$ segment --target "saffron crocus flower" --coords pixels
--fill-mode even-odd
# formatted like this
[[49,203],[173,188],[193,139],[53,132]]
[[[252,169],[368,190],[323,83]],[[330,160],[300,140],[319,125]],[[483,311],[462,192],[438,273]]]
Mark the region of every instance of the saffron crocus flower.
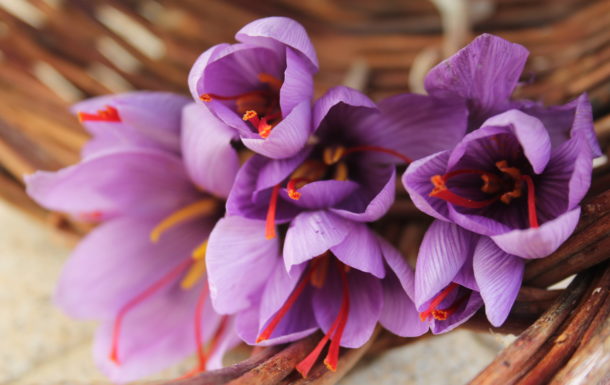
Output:
[[[313,109],[314,134],[308,146],[291,158],[276,160],[255,155],[246,162],[237,175],[234,187],[227,201],[227,214],[266,221],[266,237],[275,237],[275,225],[289,222],[305,212],[324,209],[344,218],[359,222],[371,222],[381,217],[393,202],[395,189],[395,163],[403,163],[455,145],[465,132],[466,112],[463,105],[442,103],[426,96],[405,94],[386,99],[377,106],[363,94],[346,87],[335,87],[317,101]],[[283,252],[287,265],[304,262],[294,254],[305,238],[292,237],[289,232]],[[325,245],[312,245],[311,256],[319,255],[326,250]]]
[[[455,54],[432,69],[425,78],[425,88],[430,95],[439,99],[444,99],[454,104],[457,99],[467,102],[469,113],[469,131],[478,129],[485,120],[497,114],[513,109],[518,109],[541,120],[547,129],[551,142],[554,146],[563,142],[573,134],[572,125],[576,115],[591,115],[589,102],[584,94],[577,99],[562,106],[546,107],[534,101],[510,99],[518,83],[529,53],[525,47],[488,34],[483,34]],[[601,151],[591,124],[576,129],[582,129],[595,156],[601,156]]]
[[[237,156],[233,150],[212,149],[204,158],[190,145],[205,140],[230,148],[229,143],[221,143],[223,124],[201,126],[197,122],[196,116],[210,114],[205,108],[194,104],[187,106],[188,99],[171,94],[142,92],[94,99],[76,105],[80,118],[94,137],[85,150],[85,157],[80,163],[56,172],[38,172],[26,178],[28,192],[38,203],[50,209],[67,213],[79,219],[99,224],[75,249],[62,273],[55,299],[58,305],[70,316],[101,321],[93,344],[96,364],[114,381],[123,382],[134,380],[162,369],[195,352],[200,360],[196,371],[220,366],[223,353],[238,341],[232,329],[233,319],[214,313],[209,299],[205,269],[205,254],[208,235],[216,221],[223,213],[221,197],[227,192],[234,178],[230,168],[226,174],[215,173],[207,175],[199,171],[210,167],[202,162],[213,161],[231,165]],[[180,144],[180,130],[186,139]],[[210,348],[204,348],[207,340]]]
[[320,329],[326,334],[305,359],[295,367],[305,378],[320,356],[325,346],[329,346],[324,362],[329,369],[336,371],[340,347],[356,348],[362,346],[371,336],[378,322],[392,332],[402,336],[418,336],[427,331],[427,325],[419,321],[417,312],[410,298],[413,288],[413,274],[400,254],[385,241],[374,234],[367,226],[325,211],[307,212],[291,225],[288,232],[295,232],[303,244],[327,245],[320,255],[309,254],[287,272],[279,250],[277,239],[265,240],[263,222],[235,216],[221,219],[210,236],[208,263],[213,304],[219,313],[237,313],[236,328],[242,339],[248,343],[266,345],[284,343],[302,338]]
[[270,17],[257,20],[245,26],[236,34],[237,44],[219,44],[205,51],[196,61],[189,75],[189,86],[194,98],[209,107],[213,114],[234,129],[234,136],[241,139],[244,145],[257,153],[273,158],[285,158],[293,155],[302,149],[311,133],[311,101],[313,94],[313,75],[318,69],[316,54],[304,28],[293,20],[282,17]]
[[428,230],[426,246],[422,246],[416,270],[415,301],[418,306],[442,289],[467,261],[472,252],[472,269],[481,297],[485,303],[487,317],[493,325],[498,326],[504,322],[520,287],[525,260],[545,257],[558,248],[574,230],[580,214],[579,204],[589,187],[592,169],[592,147],[587,133],[592,129],[592,118],[589,109],[579,110],[572,116],[571,128],[562,142],[552,139],[553,128],[545,127],[549,123],[518,110],[510,110],[489,118],[480,128],[470,133],[453,149],[437,153],[412,163],[403,177],[403,181],[416,206],[439,221]]

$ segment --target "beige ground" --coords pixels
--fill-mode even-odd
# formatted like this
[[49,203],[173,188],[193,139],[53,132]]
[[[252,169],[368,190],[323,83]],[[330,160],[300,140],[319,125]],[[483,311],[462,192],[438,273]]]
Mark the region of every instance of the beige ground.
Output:
[[[51,302],[53,288],[62,264],[69,252],[49,231],[0,201],[0,385],[61,384],[104,383],[104,377],[96,370],[90,355],[93,324],[70,320],[59,312]],[[428,339],[400,349],[393,350],[374,362],[363,365],[343,380],[341,385],[370,384],[429,384],[448,385],[465,383],[490,361],[501,345],[501,340],[491,336],[476,335],[465,331],[459,331],[444,336]],[[171,378],[177,370],[165,374],[165,378]]]

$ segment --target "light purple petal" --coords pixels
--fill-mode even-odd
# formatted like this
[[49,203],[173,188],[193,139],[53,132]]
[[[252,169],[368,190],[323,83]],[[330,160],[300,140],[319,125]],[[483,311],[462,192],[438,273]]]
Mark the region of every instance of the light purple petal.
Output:
[[438,220],[435,220],[427,231],[420,246],[415,273],[415,283],[414,300],[418,308],[425,302],[430,300],[452,281],[464,264],[472,254],[477,236],[470,232],[454,224]]
[[309,183],[297,190],[301,195],[298,200],[293,200],[289,197],[286,189],[283,189],[282,197],[295,205],[306,209],[315,210],[331,207],[352,195],[360,186],[355,182],[347,180],[343,181],[335,180],[323,180]]
[[325,210],[299,213],[291,222],[285,237],[283,253],[284,261],[287,271],[290,271],[292,266],[300,264],[324,253],[332,247],[337,245],[342,242],[354,227],[354,223]]
[[424,212],[440,220],[448,221],[448,213],[447,203],[443,200],[428,196],[435,186],[431,183],[431,178],[436,175],[444,175],[447,171],[447,162],[449,158],[450,151],[444,151],[413,162],[407,169],[402,178],[403,185],[409,194],[416,207]]
[[290,112],[298,105],[305,101],[311,102],[313,95],[313,76],[311,72],[309,63],[303,60],[299,54],[291,48],[286,48],[286,69],[284,73],[284,80],[280,92],[280,105],[283,115],[287,115]]
[[204,84],[204,72],[210,60],[220,52],[225,52],[230,45],[226,43],[221,44],[209,48],[200,55],[192,66],[188,76],[188,81],[189,89],[194,100],[200,103],[204,103],[200,100],[200,96],[204,93],[203,82]]
[[[379,104],[380,113],[372,115],[362,121],[360,125],[354,125],[362,142],[369,145],[378,146],[393,150],[413,160],[421,158],[440,151],[451,149],[462,139],[466,132],[468,112],[464,103],[459,101],[453,102],[446,100],[439,100],[425,95],[409,94],[401,94],[382,100]],[[389,162],[400,163],[400,158],[384,155]]]
[[524,269],[524,261],[517,257],[506,253],[497,247],[495,243],[488,237],[481,237],[474,251],[473,264],[474,274],[482,297],[485,304],[486,315],[491,324],[497,327],[504,323],[516,298],[520,288]]
[[317,71],[318,65],[317,57],[313,46],[304,28],[300,24],[293,20],[285,17],[268,17],[253,21],[242,28],[235,36],[237,40],[242,42],[256,45],[261,44],[265,44],[264,41],[269,39],[287,46],[291,47],[301,53],[310,62],[312,72]]
[[224,367],[223,359],[226,352],[240,344],[242,341],[237,334],[235,330],[235,324],[236,322],[235,317],[224,316],[227,317],[224,332],[220,335],[216,349],[207,357],[206,366],[206,370],[215,370]]
[[57,172],[48,172],[40,171],[25,177],[28,194],[40,204],[49,209],[66,212],[85,220],[90,216],[95,216],[98,220],[120,215],[153,216],[183,207],[202,197],[188,178],[182,162],[179,158],[160,151],[136,149],[126,151],[106,152],[88,158],[76,165],[68,167]]
[[222,218],[214,228],[209,238],[206,255],[206,261],[211,297],[216,311],[222,314],[231,314],[251,306],[256,295],[262,288],[277,263],[280,263],[278,238],[267,240],[265,236],[265,225],[264,221],[251,220],[235,216]]
[[414,337],[419,336],[427,332],[429,328],[429,323],[421,321],[417,310],[411,298],[414,290],[414,276],[413,272],[404,259],[404,257],[390,244],[378,236],[379,243],[386,262],[390,268],[382,282],[384,297],[384,304],[380,318],[380,323],[387,329],[393,333],[405,337]]
[[240,165],[238,154],[231,145],[231,141],[235,138],[236,132],[217,119],[206,107],[193,103],[183,109],[182,134],[182,151],[187,170],[192,180],[200,188],[217,196],[227,198]]
[[[340,344],[341,346],[351,348],[358,348],[369,340],[379,319],[383,306],[383,293],[380,280],[369,274],[352,269],[347,274],[349,289],[349,310],[348,317]],[[327,278],[323,287],[314,294],[313,301],[313,307],[316,319],[323,332],[327,332],[339,313],[343,296],[342,285],[338,270],[335,266],[329,266]]]
[[318,129],[322,122],[333,108],[341,104],[344,104],[351,107],[363,107],[369,109],[373,112],[377,109],[377,107],[374,102],[361,92],[344,86],[335,86],[329,90],[315,102],[313,109],[313,123],[314,131]]
[[[479,156],[483,158],[497,147],[501,148],[501,143],[496,144],[496,147],[485,146],[485,143],[493,143],[493,136],[508,133],[516,137],[535,173],[540,174],[546,166],[550,158],[551,150],[550,136],[540,120],[517,110],[510,110],[494,116],[485,121],[481,128],[467,135],[455,148],[452,152],[448,162],[448,168],[452,169],[463,157],[471,156]],[[489,140],[482,142],[483,138],[490,138]]]
[[[178,287],[167,293],[151,297],[128,313],[122,324],[118,351],[120,366],[109,359],[112,343],[114,322],[110,321],[103,322],[96,333],[94,347],[94,357],[97,365],[112,381],[121,383],[136,380],[179,362],[196,351],[196,346],[193,321],[197,303],[198,293],[203,289],[201,284],[186,292]],[[204,309],[202,315],[202,328],[204,340],[208,342],[220,319],[209,304]]]
[[[189,259],[194,249],[207,238],[213,224],[202,221],[184,223],[167,230],[156,244],[150,241],[150,232],[162,217],[156,219],[138,219],[127,217],[113,220],[102,224],[85,237],[77,246],[63,269],[56,292],[55,301],[66,313],[75,318],[101,319],[112,320],[123,305],[167,274],[183,261]],[[109,245],[120,245],[109,251]],[[161,289],[160,294],[166,292]]]
[[351,267],[371,274],[378,278],[384,278],[386,273],[384,266],[383,259],[378,240],[374,233],[366,225],[359,223],[355,223],[352,227],[349,233],[342,242],[330,248],[334,255],[342,262]]
[[425,87],[429,94],[436,97],[452,99],[459,97],[468,101],[475,115],[479,116],[497,112],[506,106],[521,74],[528,55],[528,51],[523,46],[509,42],[493,35],[483,34],[452,56],[430,70],[425,80]]
[[100,97],[89,99],[78,103],[71,108],[75,113],[80,112],[95,114],[100,110],[104,110],[109,106],[115,108],[118,112],[121,122],[84,121],[83,125],[93,136],[93,142],[85,146],[84,156],[91,156],[103,150],[114,150],[120,148],[152,148],[175,153],[179,153],[179,143],[181,109],[190,101],[182,95],[163,92],[152,92],[140,91]]
[[[390,207],[394,203],[396,184],[396,172],[393,167],[389,169],[378,168],[377,172],[378,174],[374,179],[386,181],[383,184],[375,183],[383,187],[369,200],[359,203],[355,196],[347,199],[340,204],[331,209],[332,212],[344,218],[358,222],[372,222],[377,220],[387,213]],[[369,191],[364,191],[362,195],[366,197],[370,195]],[[370,172],[367,176],[371,176],[374,172]],[[364,186],[365,190],[369,186]]]
[[526,259],[534,259],[546,257],[557,249],[573,232],[578,222],[580,214],[580,206],[556,218],[543,224],[538,228],[532,228],[521,230],[513,230],[509,232],[491,237],[496,244],[507,253]]
[[272,130],[267,138],[257,137],[242,137],[242,141],[244,145],[255,152],[273,159],[280,159],[293,156],[304,148],[311,132],[311,102],[306,100],[295,106],[289,114],[285,116]]

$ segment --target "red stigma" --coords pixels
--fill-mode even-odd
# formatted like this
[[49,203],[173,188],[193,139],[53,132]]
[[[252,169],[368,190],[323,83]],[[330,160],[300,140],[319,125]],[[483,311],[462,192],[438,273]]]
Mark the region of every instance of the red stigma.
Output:
[[336,371],[337,366],[342,335],[348,320],[350,303],[349,292],[349,284],[347,280],[347,266],[336,260],[340,276],[342,285],[343,296],[341,306],[338,314],[328,331],[311,353],[294,368],[305,378],[306,378],[322,351],[329,339],[331,340],[327,355],[324,360],[324,363],[329,370]]
[[206,301],[208,293],[208,287],[207,282],[205,282],[199,296],[196,308],[194,320],[194,328],[196,343],[198,363],[198,371],[205,371],[207,361],[207,357],[204,351],[202,327],[201,328],[202,321],[203,311]]
[[99,110],[94,114],[83,112],[78,112],[77,115],[80,122],[91,121],[114,122],[122,122],[119,115],[117,109],[111,106],[106,106],[105,110]]
[[529,219],[530,227],[534,228],[538,228],[539,226],[536,210],[536,206],[535,189],[534,184],[532,178],[528,175],[522,175],[522,179],[526,182],[528,191],[528,215]]
[[436,319],[441,320],[445,320],[447,317],[455,312],[459,306],[452,305],[449,309],[437,309],[444,299],[459,286],[456,282],[452,282],[439,293],[430,303],[428,307],[424,312],[420,312],[420,321],[426,321],[431,316]]
[[412,159],[394,150],[378,146],[358,146],[354,147],[346,148],[343,156],[346,156],[352,153],[359,152],[366,152],[364,151],[384,153],[395,157],[403,161],[404,163],[409,164],[412,162]]
[[279,184],[275,186],[274,185],[271,195],[268,209],[266,218],[265,235],[266,239],[272,239],[276,237],[275,221],[277,208],[277,204],[279,193],[280,186]]
[[118,312],[114,322],[113,328],[111,350],[109,355],[109,359],[118,365],[122,365],[119,356],[119,343],[122,324],[124,318],[130,310],[131,310],[137,305],[145,300],[165,286],[171,283],[187,268],[194,262],[190,258],[184,261],[139,294],[126,303]]

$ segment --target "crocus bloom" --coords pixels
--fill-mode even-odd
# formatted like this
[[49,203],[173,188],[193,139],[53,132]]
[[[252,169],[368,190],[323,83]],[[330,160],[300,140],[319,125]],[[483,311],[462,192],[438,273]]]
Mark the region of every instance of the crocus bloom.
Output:
[[[98,320],[101,324],[95,337],[94,352],[96,363],[112,380],[122,382],[134,380],[175,363],[195,351],[200,359],[196,371],[221,366],[222,353],[237,342],[232,325],[234,320],[214,313],[210,302],[205,274],[205,254],[208,235],[216,221],[224,212],[220,198],[229,191],[235,172],[204,174],[199,171],[210,167],[201,161],[214,161],[232,165],[237,155],[233,150],[218,149],[203,157],[192,145],[212,136],[218,146],[230,147],[228,142],[221,143],[223,124],[200,126],[194,116],[210,114],[206,109],[180,96],[163,93],[141,92],[93,99],[75,106],[80,119],[94,136],[84,151],[84,159],[78,164],[56,172],[38,172],[26,178],[29,195],[46,208],[70,214],[78,219],[99,224],[75,249],[63,271],[56,294],[56,303],[72,317]],[[180,130],[186,139],[180,144]],[[210,341],[209,348],[204,349],[204,341]]]
[[[377,106],[363,94],[346,87],[335,87],[317,101],[313,109],[314,135],[304,149],[291,158],[276,160],[257,155],[249,159],[240,170],[227,202],[227,214],[266,221],[266,237],[275,237],[275,225],[289,222],[305,212],[324,209],[344,218],[359,222],[371,222],[381,217],[393,202],[395,189],[395,163],[404,163],[455,145],[464,134],[466,118],[464,105],[441,103],[426,96],[405,94],[386,99]],[[288,234],[283,254],[287,265],[304,262],[295,256],[295,250],[305,242],[303,237],[292,237]],[[311,250],[314,256],[326,251],[321,244],[317,250]]]
[[[279,343],[299,338],[321,328],[327,335],[309,358],[299,366],[305,375],[327,340],[331,340],[331,347],[325,363],[335,369],[339,346],[358,347],[367,341],[379,320],[391,330],[403,335],[415,335],[428,325],[413,321],[415,310],[408,296],[410,277],[407,267],[394,268],[391,248],[376,237],[364,223],[380,218],[393,202],[395,187],[395,163],[403,163],[453,145],[462,137],[467,123],[464,105],[439,105],[434,99],[419,95],[400,95],[381,102],[378,107],[363,94],[345,87],[335,87],[316,102],[313,112],[315,135],[308,146],[292,158],[274,160],[255,155],[240,169],[227,203],[227,217],[219,222],[209,239],[208,260],[212,300],[217,311],[224,314],[240,313],[237,329],[247,342]],[[275,228],[278,223],[288,223],[281,253]],[[429,135],[436,136],[437,141],[429,141]],[[383,308],[384,298],[389,305]]]
[[[592,147],[587,133],[592,130],[592,117],[587,104],[579,104],[572,118],[571,126],[564,140],[552,139],[555,127],[547,128],[551,121],[544,121],[515,109],[498,114],[485,121],[480,128],[466,135],[454,149],[440,152],[412,163],[403,177],[403,181],[414,203],[423,211],[445,223],[436,223],[429,229],[421,249],[416,269],[415,302],[418,307],[439,295],[444,285],[450,284],[463,265],[471,258],[474,278],[486,307],[486,315],[495,327],[504,322],[520,287],[525,259],[544,258],[557,249],[574,230],[580,214],[579,204],[589,187],[592,169]],[[453,300],[458,301],[461,297],[457,294]],[[449,291],[458,288],[453,284]]]
[[196,61],[189,75],[189,87],[194,98],[209,107],[213,114],[234,129],[234,138],[240,138],[245,146],[256,152],[272,158],[285,158],[293,155],[302,149],[311,133],[311,101],[313,94],[313,75],[318,69],[317,56],[303,27],[293,20],[282,17],[270,17],[257,20],[245,26],[236,34],[237,44],[219,44],[205,51]]
[[[485,120],[497,114],[512,109],[518,109],[541,120],[546,128],[553,146],[563,142],[570,137],[575,116],[581,114],[586,116],[591,114],[590,107],[586,95],[582,95],[577,99],[562,106],[545,107],[539,103],[528,100],[511,100],[511,96],[515,90],[529,54],[526,48],[493,35],[483,33],[468,45],[432,69],[425,78],[425,88],[430,96],[453,103],[459,100],[466,102],[469,112],[468,132],[478,129]],[[581,128],[595,156],[601,156],[601,151],[591,124]]]
[[320,329],[326,334],[316,347],[296,368],[305,378],[327,344],[329,348],[324,362],[329,369],[336,371],[340,347],[356,348],[362,346],[371,336],[378,322],[393,333],[403,336],[419,336],[428,330],[427,325],[419,321],[417,312],[409,296],[413,290],[413,274],[400,254],[385,241],[374,234],[367,226],[325,211],[315,211],[304,214],[290,226],[288,233],[294,232],[301,242],[325,248],[319,255],[308,253],[287,272],[279,250],[277,238],[265,240],[264,227],[260,221],[234,216],[221,219],[210,236],[208,252],[208,264],[213,305],[221,313],[237,313],[236,330],[246,343],[266,345],[284,343],[302,338]]

